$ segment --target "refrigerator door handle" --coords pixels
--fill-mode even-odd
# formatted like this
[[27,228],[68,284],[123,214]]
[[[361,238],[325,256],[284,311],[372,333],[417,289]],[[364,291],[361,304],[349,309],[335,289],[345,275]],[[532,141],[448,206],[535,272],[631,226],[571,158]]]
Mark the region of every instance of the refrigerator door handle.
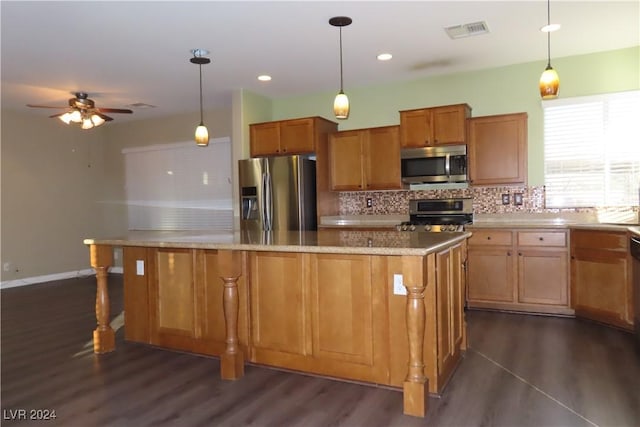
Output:
[[273,230],[273,205],[272,182],[271,175],[269,172],[267,175],[267,204],[266,213],[267,225],[266,230]]
[[267,174],[263,172],[262,177],[262,194],[260,208],[260,222],[262,223],[262,227],[267,231],[267,202],[268,204],[267,197],[268,197],[267,192]]

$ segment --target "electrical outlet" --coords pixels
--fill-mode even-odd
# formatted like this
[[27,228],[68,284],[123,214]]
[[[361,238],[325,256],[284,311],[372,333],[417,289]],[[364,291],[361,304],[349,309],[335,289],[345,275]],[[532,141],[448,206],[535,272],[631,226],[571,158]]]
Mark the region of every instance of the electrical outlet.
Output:
[[372,202],[372,198],[368,197],[367,199],[366,197],[366,204],[367,208],[371,208],[373,204]]
[[515,193],[514,196],[514,205],[522,205],[523,203],[523,194],[521,193]]
[[9,272],[11,270],[11,266],[12,266],[11,262],[5,262],[3,265],[3,271],[5,272]]
[[407,293],[406,289],[403,285],[403,278],[402,274],[394,274],[393,279],[394,277],[393,284],[393,294],[396,295],[407,295]]
[[507,194],[502,194],[502,204],[504,205],[508,205],[510,202],[510,196],[507,192]]
[[144,276],[144,260],[136,260],[136,275],[140,276]]

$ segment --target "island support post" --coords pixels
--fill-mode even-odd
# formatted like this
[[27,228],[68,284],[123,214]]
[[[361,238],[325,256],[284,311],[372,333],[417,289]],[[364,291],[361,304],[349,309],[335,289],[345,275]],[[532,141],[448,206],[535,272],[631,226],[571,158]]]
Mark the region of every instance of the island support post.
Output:
[[112,247],[103,245],[90,245],[90,258],[91,266],[95,269],[97,285],[95,311],[96,311],[97,326],[93,333],[93,343],[94,353],[107,353],[115,350],[115,333],[110,324],[110,301],[108,291],[108,271],[113,262]]
[[220,250],[218,253],[218,265],[219,273],[224,284],[223,291],[223,309],[225,321],[226,333],[226,346],[225,351],[221,354],[220,359],[221,379],[233,380],[241,378],[244,374],[244,356],[242,350],[239,345],[238,330],[239,297],[238,290],[238,280],[242,272],[242,253],[238,251],[226,250]]
[[428,405],[428,391],[429,381],[424,373],[425,369],[423,352],[426,316],[424,298],[428,278],[433,277],[435,265],[432,254],[425,259],[418,257],[403,257],[403,270],[405,274],[405,286],[407,290],[406,307],[406,324],[408,336],[409,354],[408,372],[403,385],[403,412],[408,415],[420,417],[425,417]]

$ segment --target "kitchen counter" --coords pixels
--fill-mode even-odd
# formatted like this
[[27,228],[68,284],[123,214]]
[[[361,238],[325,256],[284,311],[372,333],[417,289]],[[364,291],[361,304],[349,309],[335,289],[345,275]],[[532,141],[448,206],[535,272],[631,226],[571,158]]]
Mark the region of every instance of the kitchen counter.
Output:
[[333,216],[324,216],[320,218],[320,227],[329,228],[333,227],[340,228],[350,227],[351,228],[387,228],[394,227],[400,223],[409,221],[409,215],[403,215],[399,214],[397,215],[355,215]]
[[96,310],[97,326],[93,334],[94,353],[105,353],[115,350],[115,334],[110,325],[108,285],[108,272],[113,260],[113,247],[123,247],[123,266],[125,293],[125,339],[170,349],[220,356],[220,378],[234,380],[243,377],[245,361],[315,374],[402,388],[405,414],[424,417],[428,393],[440,393],[458,364],[466,347],[466,324],[464,320],[464,267],[468,232],[446,233],[334,230],[317,231],[251,232],[167,231],[133,231],[119,238],[88,238],[83,241],[89,246],[91,263],[97,277]]
[[412,255],[423,256],[461,241],[469,237],[471,233],[407,233],[395,231],[369,231],[335,230],[330,229],[317,231],[229,232],[183,231],[133,231],[122,237],[116,238],[90,238],[83,241],[87,245],[132,246],[167,248],[209,249],[250,251],[266,251],[376,255]]

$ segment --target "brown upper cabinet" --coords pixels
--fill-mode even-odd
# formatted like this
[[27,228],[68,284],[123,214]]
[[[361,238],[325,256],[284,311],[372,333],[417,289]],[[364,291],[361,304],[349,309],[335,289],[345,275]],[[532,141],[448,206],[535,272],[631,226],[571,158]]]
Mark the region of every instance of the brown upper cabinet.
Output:
[[400,111],[400,122],[401,144],[403,148],[418,147],[452,144],[466,144],[467,128],[467,120],[471,115],[471,108],[466,104],[458,104],[456,105],[442,106],[410,110]]
[[305,118],[250,124],[250,153],[251,157],[304,154],[314,153],[318,139],[329,133],[337,131],[337,124],[321,117],[310,117]]
[[472,185],[489,185],[526,184],[527,178],[527,113],[508,114],[470,118],[469,123],[468,165]]
[[333,191],[340,191],[379,190],[401,189],[399,126],[386,126],[382,127],[337,132],[329,136],[329,152],[330,186]]

